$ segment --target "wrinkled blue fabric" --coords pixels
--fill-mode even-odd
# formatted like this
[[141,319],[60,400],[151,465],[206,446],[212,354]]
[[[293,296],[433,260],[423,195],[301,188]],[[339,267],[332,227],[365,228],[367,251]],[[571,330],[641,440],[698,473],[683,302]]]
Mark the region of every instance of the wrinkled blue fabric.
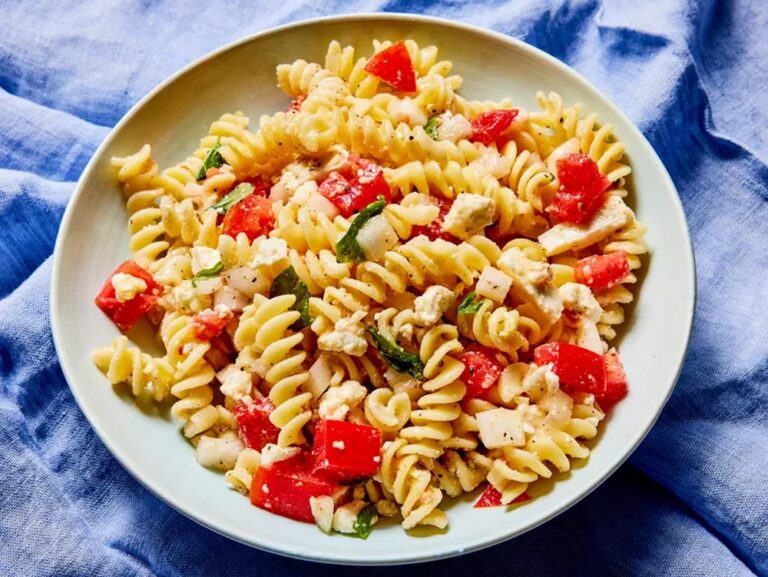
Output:
[[222,44],[271,26],[303,18],[352,11],[398,11],[432,14],[484,26],[524,40],[570,64],[611,97],[644,132],[668,168],[682,198],[694,240],[699,292],[690,354],[676,390],[654,429],[626,465],[590,496],[548,524],[493,549],[417,568],[421,575],[690,575],[703,576],[768,575],[768,318],[764,302],[768,283],[768,100],[768,10],[762,1],[670,0],[665,2],[493,0],[418,2],[374,0],[198,3],[47,0],[33,3],[1,2],[4,26],[0,38],[0,488],[0,575],[17,576],[394,575],[398,569],[329,567],[277,557],[227,540],[181,516],[143,489],[109,454],[76,406],[58,365],[50,333],[48,303],[52,249],[63,209],[86,162],[112,126],[142,96],[176,69]]

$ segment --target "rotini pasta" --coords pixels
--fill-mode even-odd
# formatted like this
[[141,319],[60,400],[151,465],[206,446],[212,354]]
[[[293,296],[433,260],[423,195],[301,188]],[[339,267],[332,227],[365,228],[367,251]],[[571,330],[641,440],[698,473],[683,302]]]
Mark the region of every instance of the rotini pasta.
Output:
[[229,485],[263,509],[317,523],[323,530],[364,535],[378,516],[400,516],[404,529],[425,525],[444,531],[450,499],[481,488],[505,505],[520,500],[538,479],[550,479],[586,458],[607,410],[627,392],[618,353],[608,345],[623,322],[647,249],[643,239],[646,230],[627,205],[625,146],[612,128],[552,93],[538,93],[534,112],[514,106],[512,100],[470,100],[460,94],[463,80],[433,46],[374,39],[372,56],[335,41],[313,62],[301,59],[277,67],[276,84],[292,102],[283,111],[262,115],[254,128],[242,112],[222,114],[184,160],[160,170],[149,146],[111,161],[126,200],[131,257],[110,276],[95,301],[123,332],[145,316],[165,351],[152,357],[122,335],[93,352],[93,361],[112,384],[126,383],[134,396],[168,402],[201,465],[221,471]]

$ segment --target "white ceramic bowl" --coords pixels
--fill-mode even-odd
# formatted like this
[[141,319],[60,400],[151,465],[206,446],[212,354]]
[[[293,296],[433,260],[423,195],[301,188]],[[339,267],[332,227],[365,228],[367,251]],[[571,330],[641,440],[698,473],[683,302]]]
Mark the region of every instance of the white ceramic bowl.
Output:
[[[80,407],[111,452],[147,488],[181,512],[213,530],[247,544],[292,557],[350,564],[395,564],[443,558],[495,544],[525,532],[560,513],[590,492],[626,459],[654,423],[674,385],[684,358],[693,316],[695,289],[693,254],[682,207],[669,175],[644,137],[618,109],[574,71],[546,54],[512,38],[457,23],[410,15],[378,14],[334,17],[298,23],[261,33],[213,52],[165,81],[127,114],[98,149],[81,178],[64,216],[55,251],[51,300],[53,334],[63,370]],[[473,98],[496,99],[511,95],[518,104],[533,109],[536,90],[557,90],[567,103],[582,102],[587,111],[599,112],[601,122],[611,124],[624,143],[633,169],[631,202],[640,220],[649,225],[647,271],[621,350],[630,381],[630,393],[609,418],[587,464],[559,478],[544,495],[508,513],[504,509],[474,510],[469,499],[448,506],[449,530],[424,537],[406,534],[397,524],[377,528],[367,541],[323,535],[314,525],[299,523],[261,511],[227,486],[221,475],[199,467],[189,446],[166,416],[140,410],[129,398],[118,396],[91,362],[91,350],[112,341],[118,330],[93,304],[94,295],[115,265],[128,257],[125,205],[109,163],[110,156],[130,154],[149,141],[161,167],[184,159],[213,120],[226,111],[242,110],[253,119],[286,107],[287,99],[275,86],[274,66],[300,58],[322,62],[327,43],[334,38],[367,51],[373,38],[392,39],[410,37],[424,45],[435,44],[465,80],[463,93]]]

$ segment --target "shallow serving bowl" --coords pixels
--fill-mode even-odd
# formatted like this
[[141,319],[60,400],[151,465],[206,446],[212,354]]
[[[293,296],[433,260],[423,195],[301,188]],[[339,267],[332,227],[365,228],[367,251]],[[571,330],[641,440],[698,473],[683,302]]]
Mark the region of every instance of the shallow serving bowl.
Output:
[[[644,137],[618,109],[574,71],[548,55],[517,40],[461,24],[430,18],[393,14],[342,16],[298,23],[261,33],[223,48],[195,62],[159,86],[128,113],[99,148],[83,174],[64,217],[56,247],[52,282],[51,311],[53,333],[63,370],[80,407],[111,452],[138,481],[177,510],[213,530],[247,544],[281,554],[320,561],[356,564],[393,564],[443,558],[495,544],[525,532],[560,513],[590,492],[624,461],[650,429],[671,392],[683,362],[692,322],[695,295],[693,254],[682,207],[669,175]],[[620,347],[629,377],[630,393],[607,420],[588,462],[546,486],[536,500],[508,512],[502,508],[473,510],[469,498],[446,506],[451,524],[445,532],[407,534],[396,523],[378,527],[367,541],[323,535],[315,526],[292,521],[252,507],[244,497],[228,488],[221,475],[199,467],[189,446],[165,413],[142,410],[126,395],[118,395],[91,361],[91,350],[112,341],[118,331],[93,303],[93,297],[115,265],[128,257],[127,213],[109,160],[111,156],[130,154],[148,141],[161,167],[180,161],[192,152],[212,121],[225,112],[243,110],[256,125],[259,115],[285,109],[288,99],[275,87],[275,65],[299,58],[321,62],[330,39],[351,44],[368,53],[372,39],[409,38],[423,45],[435,44],[465,80],[463,94],[472,98],[499,99],[509,95],[521,106],[534,109],[536,90],[558,91],[566,103],[583,102],[585,110],[597,112],[625,143],[632,169],[630,204],[649,228],[647,239],[650,251],[637,300]]]

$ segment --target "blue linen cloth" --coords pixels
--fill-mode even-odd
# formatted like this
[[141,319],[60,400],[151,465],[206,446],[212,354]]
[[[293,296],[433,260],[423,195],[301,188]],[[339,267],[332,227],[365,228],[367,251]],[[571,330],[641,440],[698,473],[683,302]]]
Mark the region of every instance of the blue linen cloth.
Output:
[[699,296],[692,345],[679,385],[654,429],[626,465],[588,498],[546,525],[490,550],[413,569],[423,575],[469,574],[476,575],[768,575],[768,318],[764,301],[768,284],[768,123],[768,11],[761,1],[672,0],[662,3],[586,0],[538,2],[369,0],[199,3],[47,0],[33,3],[2,2],[3,30],[0,36],[0,447],[0,576],[360,575],[392,575],[397,570],[321,566],[267,554],[227,540],[181,516],[143,489],[109,454],[78,409],[60,371],[52,344],[48,313],[51,254],[62,211],[87,160],[111,127],[139,98],[176,69],[220,45],[265,28],[298,19],[348,11],[404,11],[444,16],[495,29],[534,44],[573,66],[612,98],[643,130],[670,171],[683,200],[692,231],[698,267]]

